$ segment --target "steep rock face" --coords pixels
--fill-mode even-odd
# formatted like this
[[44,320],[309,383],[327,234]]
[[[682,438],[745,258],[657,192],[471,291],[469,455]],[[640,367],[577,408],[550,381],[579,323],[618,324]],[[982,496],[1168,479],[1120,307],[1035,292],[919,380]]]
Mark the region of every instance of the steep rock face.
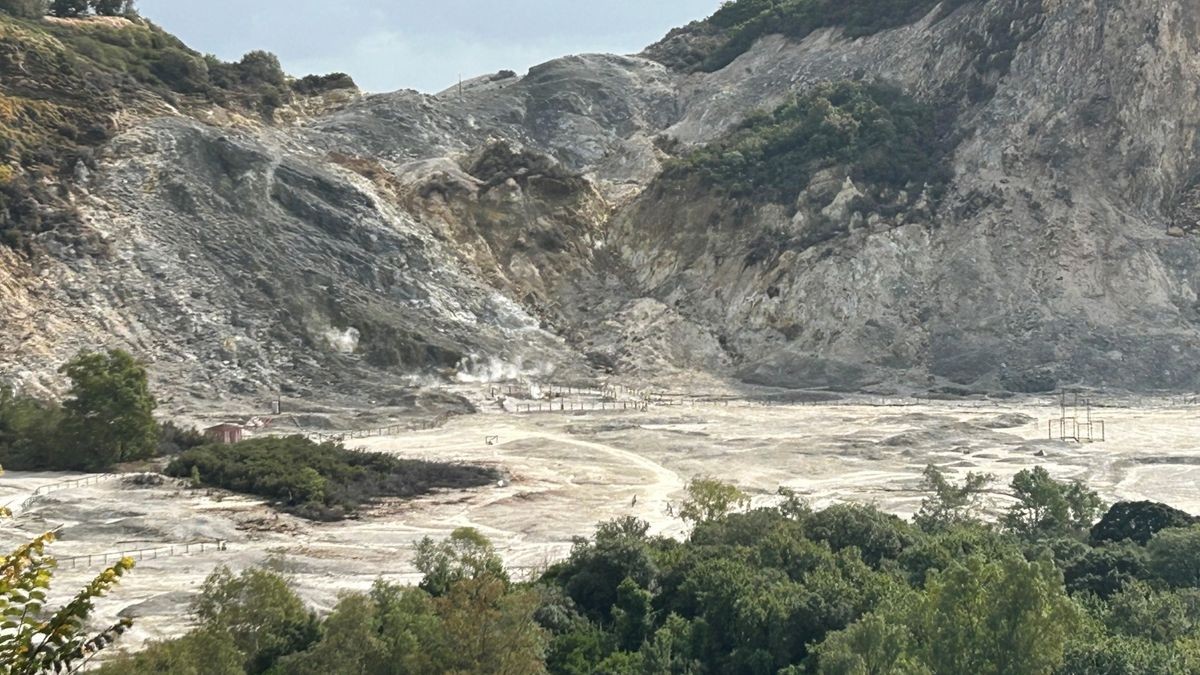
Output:
[[[969,5],[931,26],[914,25],[853,42],[837,40],[836,32],[818,32],[797,45],[769,37],[714,77],[735,85],[757,77],[781,87],[841,76],[860,68],[900,83],[919,96],[957,106],[955,181],[931,215],[911,209],[898,220],[873,219],[868,211],[838,239],[766,260],[753,260],[752,251],[763,235],[800,227],[790,210],[696,198],[696,189],[673,192],[652,188],[619,220],[626,254],[637,260],[641,285],[721,329],[748,379],[781,384],[863,385],[907,370],[917,384],[929,374],[962,383],[1023,388],[1032,382],[1058,381],[1120,386],[1186,388],[1196,384],[1195,239],[1167,236],[1167,215],[1195,173],[1197,49],[1194,27],[1200,12],[1185,3],[1127,2],[1048,3],[1033,14],[1018,1]],[[963,35],[982,34],[1009,17],[1014,41],[1005,74],[979,72],[977,52],[963,48]],[[993,91],[980,101],[963,82],[968,74]],[[686,138],[697,125],[689,112],[676,127]],[[714,108],[704,104],[697,121]]]
[[538,368],[562,364],[562,341],[539,328],[539,321],[460,264],[452,246],[377,195],[374,186],[347,170],[289,149],[287,140],[212,128],[178,118],[161,118],[119,136],[105,148],[79,209],[112,246],[112,257],[47,268],[41,287],[54,292],[53,317],[70,317],[70,326],[57,330],[54,349],[42,354],[49,360],[116,339],[153,361],[157,376],[201,400],[278,391],[292,395],[373,394],[411,374],[445,374],[470,365],[478,354],[520,367],[528,361]]
[[[0,299],[14,309],[4,327],[0,370],[24,382],[50,383],[47,372],[80,345],[123,344],[151,359],[159,381],[197,399],[270,393],[376,392],[414,376],[537,375],[573,379],[610,371],[645,380],[694,371],[766,384],[839,387],[967,385],[1027,390],[1068,383],[1135,388],[1196,388],[1198,361],[1196,201],[1200,10],[1188,3],[1145,0],[978,0],[869,37],[847,39],[838,28],[819,30],[798,41],[768,35],[718,73],[687,73],[671,68],[670,50],[717,37],[680,32],[644,56],[585,55],[551,61],[522,76],[499,72],[432,96],[409,92],[366,97],[328,112],[297,110],[294,124],[271,126],[167,116],[131,118],[67,194],[111,250],[109,257],[0,255]],[[884,81],[940,112],[953,176],[943,192],[903,189],[879,203],[839,165],[825,166],[784,201],[732,196],[701,180],[664,180],[663,166],[727,134],[754,110],[770,110],[824,81]]]

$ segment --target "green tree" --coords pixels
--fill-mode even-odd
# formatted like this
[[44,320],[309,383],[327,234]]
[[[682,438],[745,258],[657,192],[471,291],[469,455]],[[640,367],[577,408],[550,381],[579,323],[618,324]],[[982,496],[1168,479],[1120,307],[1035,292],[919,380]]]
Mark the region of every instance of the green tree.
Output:
[[1171,585],[1177,587],[1200,587],[1200,524],[1187,528],[1170,528],[1157,532],[1147,545],[1148,566],[1151,573]]
[[1052,561],[1046,559],[1029,562],[1016,556],[990,562],[976,556],[931,575],[924,592],[915,604],[907,625],[914,631],[922,660],[934,673],[972,673],[978,675],[1035,675],[1052,673],[1062,662],[1066,640],[1079,619],[1078,612],[1063,590],[1062,578]]
[[1065,483],[1054,480],[1042,466],[1017,472],[1010,484],[1017,502],[1002,516],[1002,523],[1011,531],[1027,539],[1036,539],[1058,536],[1076,535],[1088,531],[1103,510],[1103,504],[1097,495],[1078,482]]
[[244,670],[252,675],[266,672],[283,656],[304,650],[317,640],[318,634],[317,620],[281,576],[263,569],[250,568],[235,576],[227,567],[221,566],[206,579],[193,606],[194,613],[204,627],[228,634],[243,656]]
[[122,16],[134,12],[133,0],[90,0],[91,7],[97,15],[106,16]]
[[113,660],[97,670],[95,675],[156,675],[168,673],[172,675],[244,675],[243,656],[228,633],[206,628],[192,631],[177,639],[150,644],[144,651]]
[[1084,592],[1091,592],[1102,598],[1107,598],[1135,581],[1149,578],[1146,552],[1144,548],[1135,544],[1131,541],[1126,540],[1119,543],[1112,543],[1087,549],[1083,554],[1062,564],[1068,590],[1073,593]]
[[1143,546],[1159,531],[1169,528],[1187,527],[1200,521],[1187,513],[1164,504],[1149,501],[1127,502],[1115,503],[1091,530],[1090,539],[1093,544],[1131,540]]
[[64,407],[65,456],[61,462],[62,466],[85,469],[103,469],[117,463],[152,457],[156,451],[158,428],[153,416],[156,402],[149,389],[145,367],[125,351],[113,350],[106,353],[82,353],[60,369],[71,379],[72,387]]
[[949,481],[940,469],[930,463],[924,470],[924,487],[930,494],[922,503],[919,511],[914,518],[915,524],[926,532],[942,531],[977,519],[980,498],[982,493],[995,478],[989,474],[968,473],[962,484],[957,485]]
[[576,605],[588,618],[607,625],[611,620],[611,610],[616,603],[618,586],[628,577],[641,588],[653,588],[658,574],[647,537],[648,523],[632,517],[625,517],[598,525],[593,542],[580,538],[576,539],[568,560],[553,567],[547,577],[561,586]]
[[804,529],[808,537],[814,541],[825,542],[836,552],[849,547],[856,547],[861,553],[862,558],[872,565],[878,566],[885,560],[896,559],[916,538],[917,533],[909,523],[894,515],[883,512],[873,506],[849,503],[834,505],[813,514],[804,522]]
[[1188,638],[1200,638],[1200,589],[1193,588],[1156,590],[1144,582],[1132,582],[1109,599],[1103,614],[1104,623],[1112,632],[1133,637],[1140,637],[1157,643],[1168,644]]
[[416,546],[415,566],[424,576],[419,586],[433,596],[445,595],[455,583],[467,579],[474,579],[485,575],[507,582],[507,576],[500,558],[491,542],[474,528],[464,527],[454,530],[448,538],[440,542],[435,542],[429,537],[423,538]]
[[33,470],[45,468],[56,468],[51,460],[61,445],[60,429],[64,415],[61,407],[56,404],[16,395],[9,388],[0,388],[0,459],[5,465],[18,470]]
[[616,635],[619,648],[626,651],[638,651],[653,628],[652,594],[639,586],[632,578],[625,578],[617,588],[617,600],[613,607],[614,631]]
[[432,650],[437,672],[491,675],[535,675],[546,672],[543,658],[547,641],[546,632],[533,620],[538,598],[530,591],[511,591],[505,580],[486,574],[478,577],[464,579],[454,584],[445,595],[435,600],[436,611],[441,620],[441,627]]
[[1195,675],[1200,662],[1194,655],[1173,645],[1120,635],[1100,635],[1072,641],[1066,651],[1063,666],[1056,672],[1060,675]]
[[876,614],[869,614],[847,628],[830,634],[815,651],[818,666],[817,670],[820,675],[920,675],[931,671],[913,654],[914,648],[911,632],[902,624],[894,624]]
[[378,608],[369,596],[362,594],[350,594],[342,597],[333,611],[323,624],[321,640],[306,651],[283,657],[272,671],[294,675],[380,675],[386,672],[391,661],[388,644],[379,633]]
[[743,509],[749,506],[750,501],[749,496],[734,486],[712,478],[701,477],[692,479],[686,487],[686,497],[679,511],[679,517],[685,521],[695,523],[719,519],[737,509]]
[[87,13],[89,4],[87,0],[51,0],[48,11],[53,16],[64,18],[71,18],[80,16]]

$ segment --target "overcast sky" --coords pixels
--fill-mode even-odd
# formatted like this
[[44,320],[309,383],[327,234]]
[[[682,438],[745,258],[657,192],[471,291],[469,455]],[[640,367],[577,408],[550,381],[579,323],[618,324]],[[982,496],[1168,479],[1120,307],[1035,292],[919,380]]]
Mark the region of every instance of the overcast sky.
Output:
[[460,74],[465,78],[509,68],[522,73],[530,66],[565,54],[595,52],[634,53],[663,36],[669,29],[711,14],[721,3],[717,0],[346,0],[138,0],[140,13],[177,35],[195,49],[230,61],[253,49],[265,49],[278,54],[286,70],[293,75],[341,71],[350,73],[363,89],[387,92],[405,87],[436,93],[456,82]]

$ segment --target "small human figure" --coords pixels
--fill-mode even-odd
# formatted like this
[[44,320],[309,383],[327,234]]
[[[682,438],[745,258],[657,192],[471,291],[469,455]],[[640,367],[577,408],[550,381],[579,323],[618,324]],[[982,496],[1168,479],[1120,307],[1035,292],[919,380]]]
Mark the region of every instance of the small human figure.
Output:
[[636,506],[637,504],[637,495],[635,494],[632,499],[631,504],[631,506]]
[[672,517],[674,517],[674,510],[672,502],[668,501],[666,507],[667,514]]

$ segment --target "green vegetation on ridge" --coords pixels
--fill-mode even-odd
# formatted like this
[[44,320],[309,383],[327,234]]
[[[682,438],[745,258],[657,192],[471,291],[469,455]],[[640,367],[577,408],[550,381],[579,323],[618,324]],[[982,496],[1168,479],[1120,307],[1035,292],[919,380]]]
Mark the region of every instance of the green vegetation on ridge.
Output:
[[945,139],[947,125],[935,109],[886,86],[845,81],[820,85],[773,111],[752,114],[726,136],[668,164],[662,176],[667,180],[682,180],[695,175],[707,185],[736,197],[752,197],[791,204],[815,173],[825,168],[838,167],[861,185],[895,189],[932,187],[936,192],[950,180]]
[[745,52],[761,37],[772,34],[779,34],[800,40],[819,28],[840,27],[848,38],[861,37],[916,21],[940,5],[943,15],[971,0],[737,0],[725,3],[715,14],[690,29],[713,33],[717,36],[711,49],[692,55],[689,63],[680,64],[687,68],[712,72],[721,69]]
[[71,180],[80,165],[94,167],[93,149],[116,133],[115,121],[123,111],[156,110],[170,104],[184,110],[191,104],[212,104],[267,117],[297,94],[305,95],[354,86],[352,79],[342,74],[289,81],[275,56],[262,50],[249,53],[233,64],[195,52],[173,36],[140,17],[105,17],[64,20],[21,18],[25,4],[16,0],[0,0],[0,42],[5,48],[0,56],[0,244],[31,252],[40,236],[54,237],[88,253],[103,253],[102,244],[80,234],[74,207],[62,198],[58,186]]

